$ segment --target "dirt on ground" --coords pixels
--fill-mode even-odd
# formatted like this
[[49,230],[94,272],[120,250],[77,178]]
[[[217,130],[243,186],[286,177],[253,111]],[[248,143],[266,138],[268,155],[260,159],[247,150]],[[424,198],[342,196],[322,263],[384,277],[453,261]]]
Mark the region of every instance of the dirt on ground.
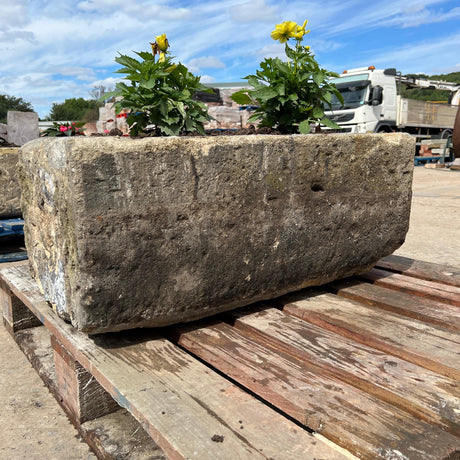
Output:
[[[29,363],[2,325],[0,327],[0,460],[44,459],[49,460],[94,459],[96,458],[82,441],[77,433]],[[439,170],[416,167],[414,172],[413,201],[409,231],[404,245],[395,252],[400,255],[430,262],[460,266],[460,171]]]

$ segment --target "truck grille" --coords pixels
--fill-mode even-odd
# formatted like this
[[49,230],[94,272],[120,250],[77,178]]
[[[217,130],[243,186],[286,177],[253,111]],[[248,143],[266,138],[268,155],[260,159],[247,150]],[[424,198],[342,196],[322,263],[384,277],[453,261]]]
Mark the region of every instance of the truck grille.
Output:
[[334,115],[327,117],[329,118],[335,122],[338,123],[350,121],[353,119],[354,115],[354,113],[348,113],[344,114]]

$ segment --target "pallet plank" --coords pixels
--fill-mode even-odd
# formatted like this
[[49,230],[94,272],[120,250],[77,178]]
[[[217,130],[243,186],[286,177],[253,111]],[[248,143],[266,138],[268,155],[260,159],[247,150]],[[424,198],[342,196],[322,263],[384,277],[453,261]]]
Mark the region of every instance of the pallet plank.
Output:
[[354,279],[346,279],[337,281],[327,284],[324,288],[331,291],[335,294],[367,305],[384,309],[411,318],[448,329],[455,332],[460,332],[460,309],[451,305],[420,297],[416,298],[408,293],[397,291],[377,285],[361,282]]
[[371,394],[424,420],[437,425],[454,433],[458,433],[460,425],[460,414],[458,410],[460,399],[460,389],[456,380],[443,376],[410,363],[396,357],[346,338],[273,308],[263,308],[258,313],[240,309],[232,315],[236,318],[235,327],[255,336],[276,353],[281,351],[313,365],[343,381]]
[[[209,326],[179,329],[179,344],[249,389],[279,409],[350,451],[360,458],[387,458],[397,452],[409,459],[430,458],[444,458],[451,454],[455,444],[460,445],[460,440],[440,429],[418,420],[407,413],[377,399],[341,381],[311,365],[279,350],[275,353],[261,343],[250,333],[246,335],[225,323],[220,323]],[[384,453],[381,446],[391,446]]]
[[410,258],[395,255],[391,255],[381,259],[376,265],[377,268],[380,268],[429,281],[433,281],[450,285],[460,287],[460,271],[458,268],[447,265],[438,264],[415,260]]
[[[167,340],[148,332],[142,333],[138,331],[97,336],[92,339],[76,330],[56,317],[39,292],[26,267],[20,266],[0,270],[0,275],[7,281],[13,293],[25,303],[78,362],[93,375],[121,406],[128,409],[170,458],[193,458],[199,455],[201,459],[272,458],[300,459],[318,457],[335,459],[344,458],[343,454],[310,434],[212,371]],[[244,416],[244,435],[239,427]]]
[[146,460],[166,460],[165,455],[127,410],[120,408],[117,411],[90,421],[80,424],[72,416],[67,406],[63,404],[61,395],[62,389],[57,386],[54,363],[54,355],[51,345],[50,335],[46,327],[41,326],[19,331],[14,335],[14,339],[50,392],[55,398],[83,438],[100,459],[111,460],[119,459]]
[[456,306],[460,306],[460,287],[452,286],[444,284],[412,277],[374,268],[367,273],[360,276],[360,277],[377,285],[386,287],[408,293],[425,298],[445,303]]
[[312,289],[301,299],[286,303],[283,309],[286,313],[293,315],[318,326],[371,347],[393,355],[453,379],[460,380],[460,339],[459,335],[441,328],[437,328],[411,318],[407,318],[360,304],[357,302],[318,290]]

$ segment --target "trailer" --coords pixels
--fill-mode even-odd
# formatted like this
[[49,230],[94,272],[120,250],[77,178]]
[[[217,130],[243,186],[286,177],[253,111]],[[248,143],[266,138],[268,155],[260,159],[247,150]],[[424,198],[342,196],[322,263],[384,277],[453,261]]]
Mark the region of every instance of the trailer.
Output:
[[[393,68],[382,70],[376,69],[372,66],[342,72],[339,77],[332,80],[342,95],[344,100],[343,104],[335,95],[331,102],[331,110],[325,114],[340,126],[340,132],[357,133],[406,132],[421,138],[438,137],[447,138],[452,132],[460,98],[460,84],[426,79],[402,75]],[[402,85],[412,88],[433,88],[451,91],[451,97],[449,103],[439,103],[414,100],[402,97],[399,93]]]

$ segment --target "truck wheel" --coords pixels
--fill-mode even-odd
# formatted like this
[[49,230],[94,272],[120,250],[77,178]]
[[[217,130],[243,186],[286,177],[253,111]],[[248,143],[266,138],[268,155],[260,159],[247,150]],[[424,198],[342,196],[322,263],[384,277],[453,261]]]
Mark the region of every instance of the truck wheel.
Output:
[[392,131],[391,127],[387,125],[382,125],[377,127],[376,133],[391,133]]

